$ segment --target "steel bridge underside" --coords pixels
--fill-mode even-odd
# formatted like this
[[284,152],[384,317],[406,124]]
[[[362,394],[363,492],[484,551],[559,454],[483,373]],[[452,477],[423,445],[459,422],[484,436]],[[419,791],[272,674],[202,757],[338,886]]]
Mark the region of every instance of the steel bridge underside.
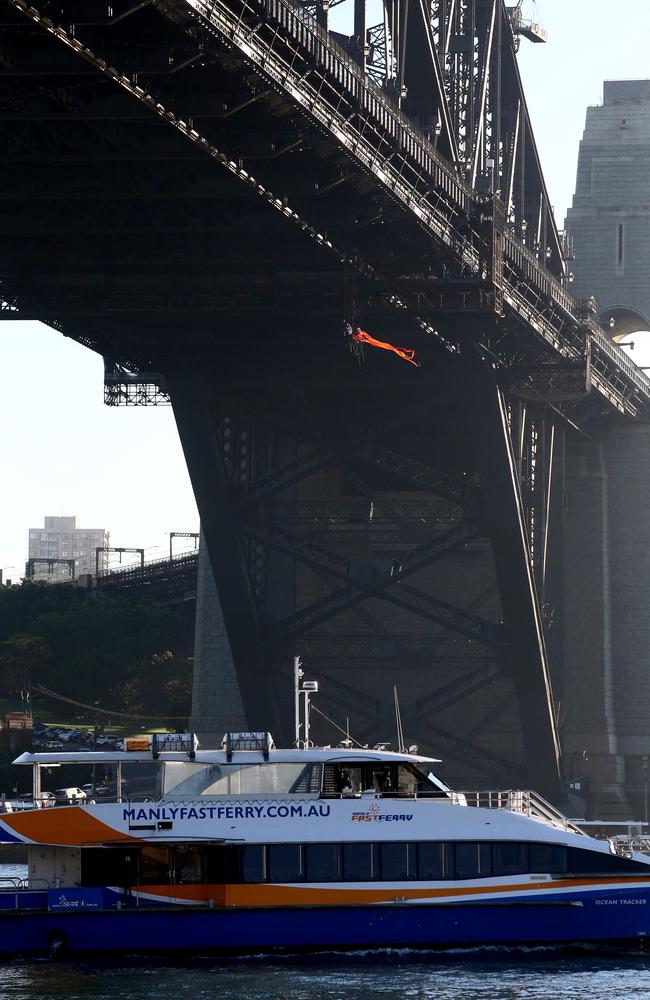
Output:
[[[291,655],[298,651],[323,682],[325,708],[370,741],[389,732],[393,682],[399,685],[407,732],[454,763],[459,775],[530,781],[557,799],[558,757],[543,610],[553,589],[553,509],[561,483],[555,473],[565,427],[594,427],[600,420],[648,418],[649,384],[566,291],[559,248],[546,218],[547,261],[513,234],[498,196],[479,195],[436,144],[391,102],[326,31],[285,0],[131,3],[69,2],[0,1],[0,98],[1,220],[0,318],[39,319],[104,355],[119,385],[140,372],[169,391],[190,471],[247,715],[251,726],[288,728],[282,704]],[[360,320],[375,336],[417,349],[420,369],[379,351],[351,352],[341,336],[342,319]],[[542,181],[529,197],[541,204]]]

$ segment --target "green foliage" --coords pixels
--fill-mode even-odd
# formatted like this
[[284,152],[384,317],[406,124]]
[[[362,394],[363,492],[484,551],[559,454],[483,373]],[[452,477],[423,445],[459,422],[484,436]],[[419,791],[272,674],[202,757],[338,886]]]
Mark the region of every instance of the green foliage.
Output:
[[181,655],[183,637],[180,621],[171,610],[152,603],[102,597],[94,599],[85,592],[65,584],[45,584],[25,581],[19,586],[0,588],[0,697],[10,697],[20,693],[30,681],[84,703],[135,714],[178,716],[189,714],[192,660]]

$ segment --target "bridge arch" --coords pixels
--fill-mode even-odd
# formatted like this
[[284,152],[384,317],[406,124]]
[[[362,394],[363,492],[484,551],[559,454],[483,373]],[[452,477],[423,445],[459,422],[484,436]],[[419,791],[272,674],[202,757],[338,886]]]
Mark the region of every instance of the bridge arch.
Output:
[[[650,318],[636,308],[626,305],[614,305],[601,310],[598,315],[598,320],[607,331],[611,328],[611,336],[615,343],[634,333],[643,332],[650,332]],[[613,319],[614,325],[610,326]]]

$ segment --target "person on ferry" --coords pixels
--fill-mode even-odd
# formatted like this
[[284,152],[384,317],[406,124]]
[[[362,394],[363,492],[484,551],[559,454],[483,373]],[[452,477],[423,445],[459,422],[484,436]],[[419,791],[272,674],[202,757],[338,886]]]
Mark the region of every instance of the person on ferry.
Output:
[[389,771],[385,770],[379,770],[374,772],[373,779],[374,777],[374,785],[375,791],[384,794],[392,792],[392,788]]
[[339,775],[339,793],[344,794],[353,792],[353,785],[349,770],[346,768],[341,768]]

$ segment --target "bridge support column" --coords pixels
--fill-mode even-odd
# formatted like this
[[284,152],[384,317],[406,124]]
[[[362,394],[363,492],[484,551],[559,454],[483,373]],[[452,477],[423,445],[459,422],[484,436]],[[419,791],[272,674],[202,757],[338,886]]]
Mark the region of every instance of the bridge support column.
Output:
[[206,546],[202,537],[198,565],[192,706],[190,730],[196,733],[204,748],[218,747],[224,733],[246,729],[247,724],[240,690],[223,616]]
[[650,426],[614,427],[598,442],[573,442],[568,450],[565,537],[565,671],[566,713],[563,729],[563,743],[572,779],[590,787],[587,809],[595,818],[645,818],[643,758],[650,755],[650,690],[647,679],[650,668],[650,619],[648,613],[650,574],[650,525],[648,519],[648,496],[650,492]]
[[540,610],[525,524],[524,507],[508,420],[506,401],[488,365],[473,364],[465,372],[463,384],[480,479],[484,524],[491,541],[503,612],[507,646],[503,653],[505,670],[512,677],[519,706],[522,733],[531,784],[542,794],[556,802],[560,800],[559,745],[556,734],[554,705]]
[[219,387],[215,378],[198,367],[176,370],[168,376],[168,385],[178,429],[200,514],[205,541],[232,659],[236,665],[242,700],[248,726],[254,729],[278,729],[278,718],[270,671],[262,645],[261,625],[249,572],[248,560],[238,509],[238,489],[227,461],[220,437]]

